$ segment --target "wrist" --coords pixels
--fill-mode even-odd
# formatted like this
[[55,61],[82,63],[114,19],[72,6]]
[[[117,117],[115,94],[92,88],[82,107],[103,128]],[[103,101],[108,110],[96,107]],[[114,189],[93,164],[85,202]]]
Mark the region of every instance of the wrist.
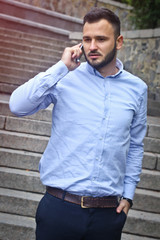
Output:
[[122,196],[121,199],[122,200],[123,199],[129,202],[130,206],[130,209],[133,205],[133,203],[132,199],[126,198]]

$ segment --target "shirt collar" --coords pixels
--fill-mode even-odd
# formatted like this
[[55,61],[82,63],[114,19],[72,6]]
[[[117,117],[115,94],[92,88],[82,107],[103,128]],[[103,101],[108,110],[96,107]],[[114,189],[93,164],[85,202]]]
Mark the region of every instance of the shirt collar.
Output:
[[[123,70],[123,64],[117,57],[116,62],[116,67],[120,70],[115,74],[108,77],[113,77],[113,78],[120,74]],[[88,63],[87,64],[87,69],[91,74],[104,78],[100,73],[99,71],[98,71]]]

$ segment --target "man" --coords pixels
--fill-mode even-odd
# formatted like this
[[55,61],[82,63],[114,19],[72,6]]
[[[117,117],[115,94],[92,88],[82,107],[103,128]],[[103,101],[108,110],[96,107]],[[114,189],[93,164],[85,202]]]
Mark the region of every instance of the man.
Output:
[[[13,92],[10,101],[10,108],[12,112],[19,116],[32,114],[54,102],[51,138],[40,161],[40,172],[41,180],[47,190],[38,207],[36,217],[37,226],[36,235],[36,240],[121,240],[121,234],[128,211],[131,206],[136,186],[139,180],[143,151],[143,140],[146,130],[146,116],[147,86],[143,81],[124,70],[121,61],[116,58],[116,53],[122,46],[123,38],[120,34],[120,22],[118,17],[108,9],[100,8],[94,8],[84,17],[83,38],[82,43],[65,49],[60,61],[45,72],[39,74]],[[81,64],[77,59],[84,53],[87,62]]]

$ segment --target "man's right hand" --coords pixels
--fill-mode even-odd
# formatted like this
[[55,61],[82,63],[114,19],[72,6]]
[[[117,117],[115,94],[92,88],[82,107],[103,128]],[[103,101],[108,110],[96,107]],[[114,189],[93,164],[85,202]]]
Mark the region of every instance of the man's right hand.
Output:
[[61,59],[67,67],[69,71],[71,71],[77,68],[80,64],[80,62],[77,62],[76,59],[81,57],[82,53],[83,53],[80,47],[81,47],[82,43],[78,44],[72,47],[69,47],[65,48],[65,50],[64,51]]

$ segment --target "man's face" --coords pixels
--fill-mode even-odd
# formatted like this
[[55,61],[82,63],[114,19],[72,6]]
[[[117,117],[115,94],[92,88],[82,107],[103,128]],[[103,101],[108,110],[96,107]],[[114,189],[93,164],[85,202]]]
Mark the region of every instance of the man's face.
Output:
[[91,23],[86,22],[83,29],[83,42],[84,54],[86,59],[90,65],[94,67],[98,70],[107,65],[116,57],[116,51],[117,53],[116,44],[114,30],[112,26],[107,20],[103,19],[97,22]]

